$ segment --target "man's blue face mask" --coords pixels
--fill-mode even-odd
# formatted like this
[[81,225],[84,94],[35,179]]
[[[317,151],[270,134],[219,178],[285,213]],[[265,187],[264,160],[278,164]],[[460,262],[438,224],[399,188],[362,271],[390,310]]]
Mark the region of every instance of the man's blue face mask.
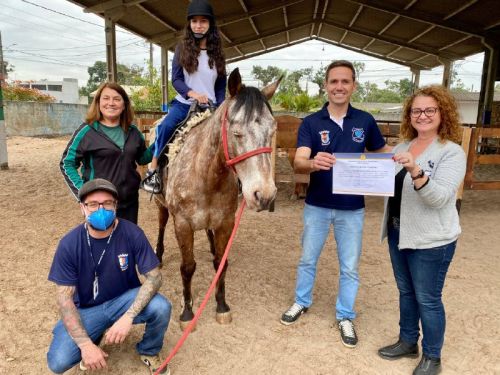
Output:
[[113,210],[107,210],[102,207],[101,206],[98,210],[91,213],[86,217],[86,220],[89,225],[95,229],[101,231],[107,230],[113,223],[116,217],[116,212]]

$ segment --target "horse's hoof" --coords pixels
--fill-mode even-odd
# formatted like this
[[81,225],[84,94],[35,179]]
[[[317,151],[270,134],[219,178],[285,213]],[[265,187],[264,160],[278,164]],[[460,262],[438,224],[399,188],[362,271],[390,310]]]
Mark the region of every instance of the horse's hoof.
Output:
[[160,262],[159,267],[161,270],[163,268],[163,264],[164,263]]
[[232,315],[230,311],[222,313],[216,313],[216,321],[220,324],[228,324],[232,322]]
[[[189,321],[179,321],[181,330],[184,331],[185,331],[191,322],[191,320]],[[193,329],[192,327],[191,332],[194,332],[196,329],[196,324],[194,324]]]

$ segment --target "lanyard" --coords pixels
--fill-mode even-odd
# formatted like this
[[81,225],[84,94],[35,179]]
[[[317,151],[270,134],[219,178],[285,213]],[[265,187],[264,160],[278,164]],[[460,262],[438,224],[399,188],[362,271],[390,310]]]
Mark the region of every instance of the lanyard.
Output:
[[87,226],[87,224],[85,224],[86,233],[87,241],[89,248],[91,258],[93,263],[95,267],[94,274],[93,291],[93,295],[94,301],[98,295],[98,280],[97,269],[100,264],[107,249],[110,243],[113,234],[115,229],[115,225],[113,225],[113,227],[107,242],[106,243],[105,247],[102,252],[96,265],[92,252],[90,239],[89,232]]

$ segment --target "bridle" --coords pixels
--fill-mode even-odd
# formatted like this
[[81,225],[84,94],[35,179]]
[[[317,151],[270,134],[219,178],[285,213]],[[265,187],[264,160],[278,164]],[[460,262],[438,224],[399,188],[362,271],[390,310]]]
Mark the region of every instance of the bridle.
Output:
[[226,125],[227,121],[228,107],[226,107],[221,123],[221,128],[223,148],[226,164],[226,166],[231,167],[236,174],[236,171],[234,165],[246,159],[259,154],[266,153],[272,153],[272,147],[263,147],[250,151],[244,153],[232,158],[229,156],[228,145],[228,140],[227,131],[228,125]]

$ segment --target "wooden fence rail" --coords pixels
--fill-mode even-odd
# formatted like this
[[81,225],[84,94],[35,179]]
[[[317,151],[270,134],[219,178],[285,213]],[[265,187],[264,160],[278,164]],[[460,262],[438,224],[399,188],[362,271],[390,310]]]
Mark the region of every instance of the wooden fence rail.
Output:
[[464,188],[474,190],[500,190],[500,180],[493,180],[483,181],[477,180],[474,176],[474,168],[478,165],[500,165],[500,128],[487,128],[476,127],[472,128],[464,128],[462,139],[462,145],[467,156],[467,167],[464,182]]
[[[500,165],[500,127],[485,128],[470,126],[463,126],[461,144],[467,156],[467,168],[464,182],[457,197],[461,198],[463,189],[480,190],[500,190],[500,180],[491,180],[485,181],[477,180],[474,175],[474,168],[479,165]],[[277,132],[273,144],[273,166],[275,166],[277,156],[286,156],[293,167],[298,129],[302,120],[294,116],[286,115],[276,116],[277,122]],[[296,183],[295,194],[302,198],[305,194],[305,188],[309,181],[309,175],[293,174],[275,174],[275,182],[292,182]],[[149,145],[151,130],[155,121],[159,119],[164,113],[144,113],[136,116],[138,126],[144,134]],[[397,143],[399,133],[399,123],[392,121],[379,121],[378,126],[389,145]]]

